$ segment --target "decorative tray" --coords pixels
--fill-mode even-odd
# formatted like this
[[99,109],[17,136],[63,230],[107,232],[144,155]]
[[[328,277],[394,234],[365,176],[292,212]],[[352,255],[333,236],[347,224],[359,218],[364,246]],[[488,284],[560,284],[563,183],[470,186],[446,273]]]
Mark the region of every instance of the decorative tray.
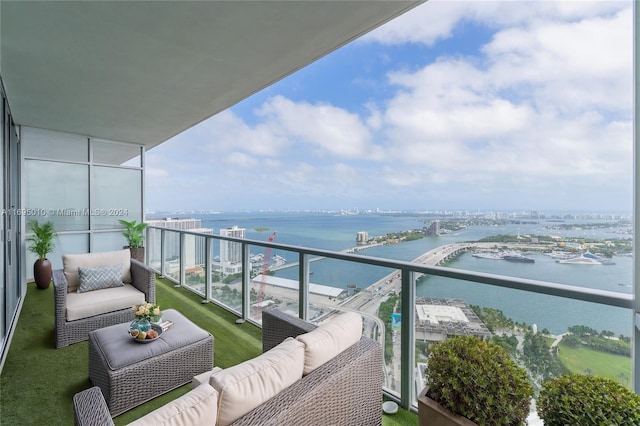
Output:
[[[155,324],[151,324],[151,329],[147,332],[141,332],[137,329],[133,329],[129,330],[129,335],[135,342],[142,343],[149,343],[157,340],[159,336],[163,333],[163,328],[159,325]],[[151,337],[148,335],[155,336],[156,337]],[[141,337],[142,334],[145,337]]]

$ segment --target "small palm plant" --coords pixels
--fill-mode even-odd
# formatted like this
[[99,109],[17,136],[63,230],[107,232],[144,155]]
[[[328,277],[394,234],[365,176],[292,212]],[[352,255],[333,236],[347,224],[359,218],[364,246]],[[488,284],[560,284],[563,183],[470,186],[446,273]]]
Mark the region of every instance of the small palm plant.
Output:
[[49,287],[52,271],[51,264],[47,258],[48,253],[53,252],[54,246],[53,239],[57,234],[51,221],[40,224],[36,219],[29,223],[29,228],[32,234],[25,239],[28,245],[28,250],[35,254],[39,257],[34,264],[34,280],[39,289],[45,289]]
[[28,247],[29,251],[36,254],[40,260],[46,259],[48,253],[52,252],[54,248],[53,238],[57,235],[52,222],[50,221],[41,224],[36,220],[34,220],[29,223],[29,227],[33,235],[27,237],[26,240],[29,245]]
[[123,219],[119,219],[119,223],[125,227],[125,229],[122,234],[126,239],[128,243],[129,248],[135,249],[142,247],[144,240],[144,230],[147,226],[147,224],[143,222],[137,224],[135,220],[131,221],[127,221]]

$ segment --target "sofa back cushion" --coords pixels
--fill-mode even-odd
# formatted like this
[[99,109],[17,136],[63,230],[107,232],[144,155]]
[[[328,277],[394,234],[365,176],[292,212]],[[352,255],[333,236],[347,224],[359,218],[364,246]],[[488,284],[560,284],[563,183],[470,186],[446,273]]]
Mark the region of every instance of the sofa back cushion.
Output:
[[218,393],[208,383],[204,383],[196,388],[176,399],[129,424],[129,426],[187,426],[196,425],[203,426],[208,425],[215,426],[217,419],[217,411]]
[[304,375],[308,374],[346,349],[359,341],[362,335],[362,316],[353,312],[344,312],[310,332],[297,336],[296,339],[305,344],[305,350]]
[[68,254],[62,256],[63,264],[63,271],[67,281],[68,287],[68,292],[76,292],[79,286],[79,267],[98,267],[109,266],[117,264],[122,264],[122,283],[131,283],[131,277],[130,270],[131,258],[129,249],[124,249],[115,251],[77,254]]
[[257,357],[221,371],[211,376],[210,383],[218,393],[218,426],[225,426],[230,424],[302,378],[304,363],[304,345],[292,338],[288,338],[277,346]]

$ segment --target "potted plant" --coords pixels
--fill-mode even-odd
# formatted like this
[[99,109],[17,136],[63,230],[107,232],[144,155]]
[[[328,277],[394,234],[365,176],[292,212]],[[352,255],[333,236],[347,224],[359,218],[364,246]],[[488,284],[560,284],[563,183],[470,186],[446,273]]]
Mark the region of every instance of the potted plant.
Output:
[[53,223],[50,221],[40,224],[36,219],[28,223],[32,234],[26,238],[29,251],[36,254],[38,257],[33,266],[34,278],[37,288],[42,289],[48,289],[52,276],[52,269],[50,261],[47,258],[47,254],[53,250],[54,246],[53,239],[56,235]]
[[144,239],[144,230],[147,226],[147,224],[143,222],[137,224],[135,220],[131,221],[127,221],[120,218],[119,223],[125,227],[125,228],[122,234],[126,239],[129,245],[122,248],[129,248],[131,252],[131,257],[141,262],[144,262],[144,249],[143,245]]
[[550,426],[571,424],[604,425],[635,425],[640,424],[640,397],[622,385],[610,379],[597,376],[577,374],[567,374],[544,382],[537,402],[538,414],[545,424]]
[[428,386],[420,393],[418,402],[420,425],[515,425],[524,424],[528,415],[533,388],[524,369],[518,366],[505,350],[499,346],[472,336],[458,336],[433,345],[425,370]]

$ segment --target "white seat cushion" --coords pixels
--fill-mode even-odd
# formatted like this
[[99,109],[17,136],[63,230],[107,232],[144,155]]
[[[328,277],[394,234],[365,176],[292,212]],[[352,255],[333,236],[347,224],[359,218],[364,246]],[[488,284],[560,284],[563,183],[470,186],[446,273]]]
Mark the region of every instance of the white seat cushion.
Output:
[[145,302],[145,294],[130,284],[126,284],[120,287],[97,290],[83,293],[72,292],[67,294],[66,315],[67,321],[71,321],[132,307],[136,304]]
[[230,424],[302,378],[302,374],[304,363],[304,345],[292,338],[288,338],[277,346],[257,357],[221,371],[211,376],[210,383],[218,392],[218,426],[225,426]]
[[217,410],[218,394],[215,389],[206,382],[196,388],[176,399],[129,424],[129,426],[194,426],[192,425],[204,426],[208,425],[215,426],[217,419]]
[[346,312],[338,315],[330,321],[323,324],[311,332],[297,336],[297,339],[305,344],[305,358],[304,375],[308,374],[318,367],[330,360],[346,349],[359,341],[362,335],[362,316],[353,312]]
[[118,264],[122,264],[122,283],[131,283],[131,276],[130,272],[131,258],[129,249],[115,251],[62,255],[63,265],[63,271],[67,281],[68,289],[69,293],[77,291],[79,284],[79,273],[78,269],[80,266],[89,267],[100,267]]

